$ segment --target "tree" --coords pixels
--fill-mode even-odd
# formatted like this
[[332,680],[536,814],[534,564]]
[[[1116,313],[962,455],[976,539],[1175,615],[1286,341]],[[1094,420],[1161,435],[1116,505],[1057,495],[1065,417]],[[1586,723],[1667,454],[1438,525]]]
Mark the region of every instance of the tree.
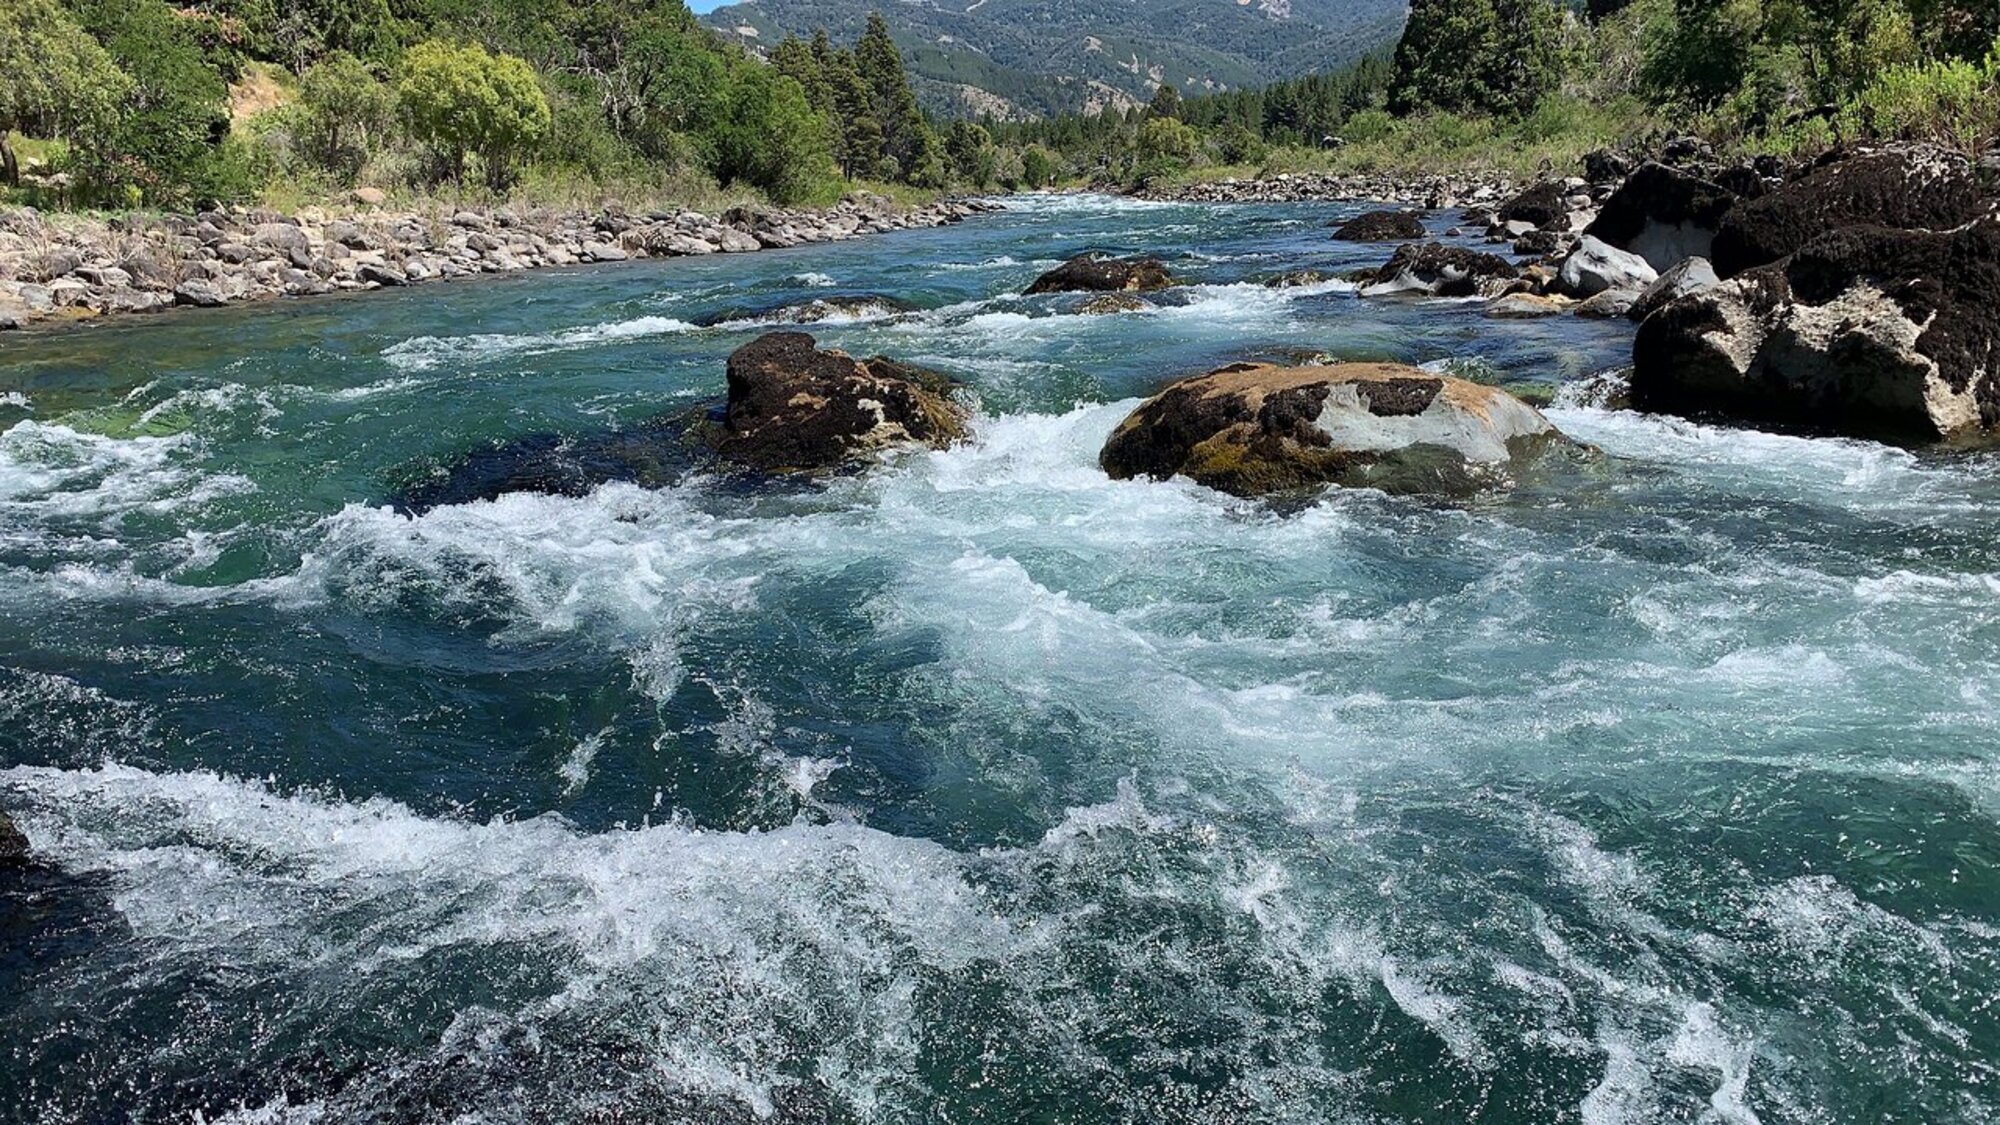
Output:
[[11,0],[0,12],[0,183],[19,184],[19,165],[7,135],[14,130],[28,130],[42,136],[65,137],[104,129],[116,116],[133,83],[116,65],[109,54],[52,0]]
[[1428,108],[1461,109],[1480,104],[1484,94],[1482,77],[1487,61],[1498,51],[1498,22],[1491,0],[1413,0],[1406,28],[1395,52],[1395,77],[1391,86],[1390,107],[1400,114]]
[[953,171],[959,179],[978,187],[985,187],[994,179],[998,162],[998,152],[987,129],[970,122],[961,120],[953,122],[945,134],[944,147]]
[[1038,145],[1033,145],[1024,150],[1021,158],[1023,183],[1030,188],[1041,188],[1049,186],[1056,178],[1057,168],[1055,159],[1047,150]]
[[346,182],[353,180],[392,127],[397,103],[396,94],[350,54],[337,51],[302,74],[296,112],[300,147],[310,159]]
[[582,77],[595,88],[607,122],[617,136],[651,157],[665,157],[681,149],[674,134],[707,132],[724,109],[721,98],[728,85],[727,61],[680,0],[561,0],[554,20],[528,15],[525,20],[541,44],[547,70]]
[[1526,115],[1560,80],[1560,14],[1551,0],[1413,0],[1406,28],[1396,50],[1389,107],[1401,114],[1429,109],[1491,112],[1511,116]]
[[718,178],[724,181],[739,180],[754,185],[782,204],[803,198],[831,172],[825,120],[814,113],[798,83],[764,66],[744,65],[735,78],[716,140]]
[[1177,87],[1170,83],[1163,82],[1156,89],[1148,105],[1146,114],[1149,119],[1178,119],[1182,118],[1183,100]]
[[226,81],[209,63],[189,21],[161,0],[71,0],[71,9],[79,24],[102,43],[114,62],[130,79],[121,110],[102,133],[72,153],[79,171],[94,191],[107,197],[136,190],[145,200],[161,204],[212,203],[249,194],[241,166],[231,165],[225,147],[230,128]]
[[1137,152],[1142,162],[1155,165],[1164,164],[1182,166],[1192,160],[1199,146],[1199,136],[1192,127],[1171,118],[1157,118],[1145,122],[1140,129],[1137,140]]
[[909,84],[901,55],[891,38],[886,21],[879,12],[872,12],[853,52],[856,71],[869,92],[873,119],[880,125],[885,156],[896,161],[899,173],[913,182],[924,170],[938,165],[935,138],[924,119]]
[[522,58],[491,54],[478,45],[459,47],[440,41],[428,41],[407,52],[399,97],[416,135],[438,149],[448,161],[453,181],[462,185],[467,155],[476,152],[483,160],[489,184],[497,189],[506,186],[518,156],[544,135],[551,121],[551,110],[533,69]]

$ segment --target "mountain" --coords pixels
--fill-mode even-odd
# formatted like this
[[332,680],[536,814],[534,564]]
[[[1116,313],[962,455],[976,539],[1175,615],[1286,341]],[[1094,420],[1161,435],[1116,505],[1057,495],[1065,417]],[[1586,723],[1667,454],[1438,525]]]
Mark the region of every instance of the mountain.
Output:
[[1092,112],[1144,103],[1160,83],[1175,83],[1184,94],[1236,89],[1338,68],[1395,41],[1407,12],[1407,0],[742,0],[704,16],[713,27],[741,38],[755,50],[767,50],[789,33],[805,37],[823,26],[839,43],[853,42],[871,10],[883,10],[923,100],[931,109],[953,116],[1034,117],[1069,111]]

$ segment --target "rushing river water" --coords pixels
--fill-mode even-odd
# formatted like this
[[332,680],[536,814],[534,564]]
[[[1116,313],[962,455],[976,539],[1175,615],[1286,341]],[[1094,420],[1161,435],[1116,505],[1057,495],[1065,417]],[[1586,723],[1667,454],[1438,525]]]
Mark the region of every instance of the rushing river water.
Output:
[[[1559,403],[1551,417],[1609,454],[1604,463],[1466,505],[1338,492],[1306,506],[1246,503],[1184,483],[1112,483],[1094,463],[1102,440],[1141,394],[1227,360],[1311,355],[1415,361],[1544,391],[1625,361],[1629,324],[1488,321],[1468,302],[1361,302],[1341,283],[1279,293],[1256,282],[1283,269],[1369,265],[1387,250],[1328,242],[1333,206],[1203,208],[1062,197],[960,226],[799,251],[640,263],[217,312],[0,342],[0,794],[49,867],[0,879],[0,1121],[1596,1122],[1992,1122],[2000,1097],[2000,461],[1717,428]],[[977,389],[977,441],[816,488],[759,488],[698,473],[659,491],[613,483],[579,499],[524,495],[398,515],[387,498],[467,451],[536,432],[585,433],[716,400],[726,354],[762,329],[754,308],[852,292],[893,296],[922,310],[816,326],[821,343],[942,367]],[[1160,251],[1194,284],[1151,313],[1063,316],[1069,299],[1012,296],[1057,259],[1087,248]]]

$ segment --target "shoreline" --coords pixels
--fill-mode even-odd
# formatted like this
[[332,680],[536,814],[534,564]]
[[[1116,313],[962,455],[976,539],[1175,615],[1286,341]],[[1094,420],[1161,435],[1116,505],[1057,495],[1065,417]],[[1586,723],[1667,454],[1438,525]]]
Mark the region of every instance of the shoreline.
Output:
[[0,209],[0,332],[61,329],[192,307],[218,307],[619,261],[753,252],[854,239],[901,230],[938,228],[1005,208],[979,199],[949,199],[909,208],[864,192],[823,210],[740,205],[714,217],[692,210],[629,212],[611,205],[597,212],[466,208],[448,212],[363,207],[335,214],[309,207],[289,216],[265,208],[107,217]]

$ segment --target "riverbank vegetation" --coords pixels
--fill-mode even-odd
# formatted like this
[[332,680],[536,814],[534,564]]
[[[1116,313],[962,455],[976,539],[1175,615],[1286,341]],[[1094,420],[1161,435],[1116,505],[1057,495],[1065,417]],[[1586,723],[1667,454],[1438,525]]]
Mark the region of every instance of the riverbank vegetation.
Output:
[[371,193],[588,205],[610,198],[718,207],[759,197],[781,203],[826,203],[860,187],[909,198],[948,189],[1034,188],[1063,183],[1126,185],[1309,171],[1413,173],[1483,169],[1520,174],[1571,164],[1589,150],[1692,133],[1727,151],[1803,153],[1862,138],[1923,138],[1978,152],[2000,135],[2000,8],[1980,0],[1415,0],[1401,41],[1351,67],[1266,87],[1187,96],[1169,84],[1141,109],[1017,122],[935,120],[920,109],[888,24],[877,14],[852,42],[788,39],[757,59],[703,27],[677,0],[95,0],[15,0],[0,11],[0,199],[59,208],[181,207],[258,201],[283,208]]
[[1671,135],[1693,135],[1725,152],[1804,154],[1863,139],[1922,139],[1978,153],[2000,137],[2000,6],[1969,0],[1601,0],[1570,6],[1538,0],[1415,0],[1406,32],[1395,47],[1342,72],[1248,90],[1185,98],[1167,88],[1144,109],[1104,118],[1062,118],[993,127],[995,141],[1008,150],[1042,149],[1057,156],[1057,175],[1124,184],[1306,171],[1419,173],[1485,169],[1527,174],[1609,146],[1658,144]]
[[757,196],[781,203],[831,202],[859,184],[896,194],[932,192],[951,181],[953,153],[976,168],[986,149],[919,113],[899,53],[879,18],[851,46],[788,44],[767,64],[718,39],[675,0],[204,0],[175,7],[164,0],[19,0],[0,9],[0,191],[17,201],[53,207],[182,207],[261,200],[296,204],[363,191],[566,201],[611,197],[719,204]]

